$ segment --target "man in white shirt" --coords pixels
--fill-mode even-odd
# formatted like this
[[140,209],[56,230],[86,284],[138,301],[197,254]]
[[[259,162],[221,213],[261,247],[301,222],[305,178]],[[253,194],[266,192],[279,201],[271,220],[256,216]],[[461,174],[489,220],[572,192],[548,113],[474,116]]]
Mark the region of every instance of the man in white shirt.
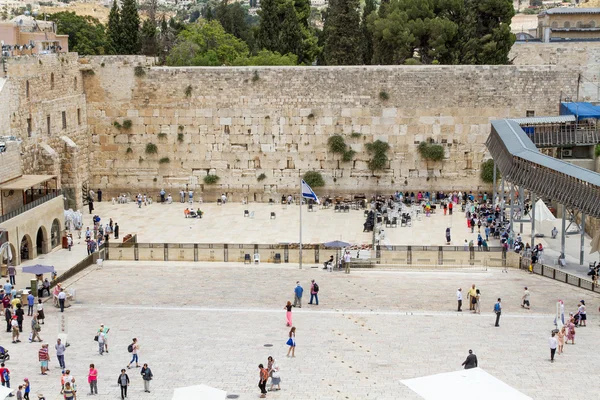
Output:
[[350,266],[351,256],[349,251],[347,251],[344,256],[345,272],[345,273],[349,274],[350,272]]
[[549,339],[549,343],[551,355],[551,362],[554,362],[554,358],[558,343],[556,338],[555,335],[556,335],[555,332],[552,332],[552,336]]
[[459,287],[456,293],[458,305],[458,309],[457,310],[458,312],[462,312],[462,299],[463,301],[462,289],[460,288]]
[[58,296],[59,305],[62,313],[63,311],[64,313],[65,301],[67,297],[66,292],[65,294],[64,289],[61,288],[61,291],[59,292],[57,298]]
[[522,298],[522,307],[525,308],[530,309],[530,292],[528,291],[528,287],[526,287],[525,286],[524,291]]

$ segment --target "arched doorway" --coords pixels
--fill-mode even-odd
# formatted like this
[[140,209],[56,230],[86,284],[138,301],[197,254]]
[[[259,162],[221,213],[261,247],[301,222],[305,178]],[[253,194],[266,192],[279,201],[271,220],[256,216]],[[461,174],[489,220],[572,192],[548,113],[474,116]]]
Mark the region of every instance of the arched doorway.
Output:
[[33,258],[33,254],[32,241],[29,235],[24,235],[22,239],[21,238],[20,249],[20,257],[21,261],[26,260],[32,259]]
[[6,267],[8,267],[9,263],[13,266],[17,264],[18,255],[16,253],[13,245],[8,242],[0,246],[0,263],[2,267],[2,271],[4,272]]
[[53,249],[56,247],[60,244],[60,234],[61,230],[60,227],[60,223],[58,219],[54,219],[52,223],[51,230],[51,248]]
[[38,255],[47,253],[47,240],[48,242],[47,234],[46,230],[44,226],[41,226],[38,230],[36,236],[36,254]]

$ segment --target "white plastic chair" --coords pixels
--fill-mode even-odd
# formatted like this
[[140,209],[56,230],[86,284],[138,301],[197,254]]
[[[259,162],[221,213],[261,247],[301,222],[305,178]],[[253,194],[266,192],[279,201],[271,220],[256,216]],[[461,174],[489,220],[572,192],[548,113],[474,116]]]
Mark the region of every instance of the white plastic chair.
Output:
[[254,256],[254,262],[255,264],[259,264],[260,262],[260,255],[257,253],[255,253]]

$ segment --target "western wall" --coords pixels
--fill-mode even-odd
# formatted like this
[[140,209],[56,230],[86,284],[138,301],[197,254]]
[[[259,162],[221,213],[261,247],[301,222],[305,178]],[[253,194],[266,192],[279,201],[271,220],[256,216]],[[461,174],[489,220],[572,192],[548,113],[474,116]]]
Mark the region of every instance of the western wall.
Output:
[[[524,117],[531,110],[536,115],[557,115],[559,99],[576,95],[579,87],[581,98],[596,100],[599,44],[515,44],[512,54],[515,65],[499,66],[248,67],[178,68],[153,66],[153,59],[138,56],[84,57],[68,54],[8,59],[6,81],[0,95],[10,97],[10,134],[23,138],[24,173],[52,173],[59,176],[73,206],[81,207],[82,188],[102,189],[106,197],[141,192],[156,195],[162,187],[175,194],[182,188],[192,189],[209,201],[224,192],[236,199],[264,201],[297,191],[300,176],[309,170],[321,171],[326,183],[319,193],[337,194],[387,192],[398,190],[490,190],[479,180],[479,168],[486,155],[484,144],[493,118]],[[384,170],[371,172],[367,165],[370,157],[364,145],[379,139],[389,143],[388,164]],[[417,144],[426,140],[444,145],[446,156],[442,162],[427,162],[418,155]],[[356,153],[351,162],[343,162],[340,155],[328,152],[327,138],[339,133]],[[202,177],[213,173],[221,178],[216,185],[205,185]],[[148,143],[156,144],[157,152],[153,154],[146,151]],[[579,79],[580,71],[590,82]]]

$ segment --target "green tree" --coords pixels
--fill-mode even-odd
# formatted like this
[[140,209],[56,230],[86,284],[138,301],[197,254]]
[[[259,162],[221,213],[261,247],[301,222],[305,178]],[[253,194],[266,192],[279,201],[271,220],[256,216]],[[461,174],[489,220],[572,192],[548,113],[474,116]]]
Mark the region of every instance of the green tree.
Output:
[[215,10],[216,18],[227,32],[244,41],[252,48],[254,40],[248,12],[239,2],[228,4],[227,0],[222,0]]
[[107,38],[107,48],[109,54],[121,54],[122,41],[121,39],[122,33],[120,19],[120,11],[116,0],[113,0],[113,4],[109,14],[109,16],[106,34]]
[[329,65],[358,65],[362,64],[362,39],[361,35],[359,10],[360,4],[359,0],[330,0],[327,15],[324,26],[325,44],[323,52],[325,62]]
[[297,65],[297,56],[293,54],[282,55],[276,52],[272,52],[267,50],[261,50],[256,56],[246,57],[241,57],[235,60],[232,65],[239,66],[292,66]]
[[368,16],[372,13],[376,11],[376,7],[375,0],[366,0],[361,20],[361,26],[360,26],[363,37],[362,56],[364,64],[369,65],[371,64],[373,57],[373,36],[368,27]]
[[69,50],[84,55],[102,55],[107,53],[107,44],[105,28],[97,19],[90,16],[81,16],[77,15],[73,12],[60,12],[46,16],[51,20],[57,23],[57,33],[64,34],[69,36]]
[[241,40],[230,34],[225,31],[218,21],[213,20],[209,22],[201,22],[188,25],[179,35],[177,39],[177,43],[173,48],[168,56],[166,61],[168,65],[179,66],[186,66],[190,65],[203,66],[209,66],[232,65],[236,59],[247,57],[248,53],[248,46]]
[[260,19],[259,25],[257,31],[257,41],[260,48],[263,48],[276,51],[279,47],[279,4],[282,0],[262,0],[258,12]]
[[147,11],[148,19],[144,20],[140,34],[141,48],[141,53],[145,55],[154,57],[159,54],[158,45],[157,23],[156,16],[158,5],[157,0],[150,0],[145,3]]
[[138,54],[141,48],[140,35],[140,20],[138,10],[138,6],[136,0],[123,0],[120,18],[121,36],[122,44],[119,54]]

